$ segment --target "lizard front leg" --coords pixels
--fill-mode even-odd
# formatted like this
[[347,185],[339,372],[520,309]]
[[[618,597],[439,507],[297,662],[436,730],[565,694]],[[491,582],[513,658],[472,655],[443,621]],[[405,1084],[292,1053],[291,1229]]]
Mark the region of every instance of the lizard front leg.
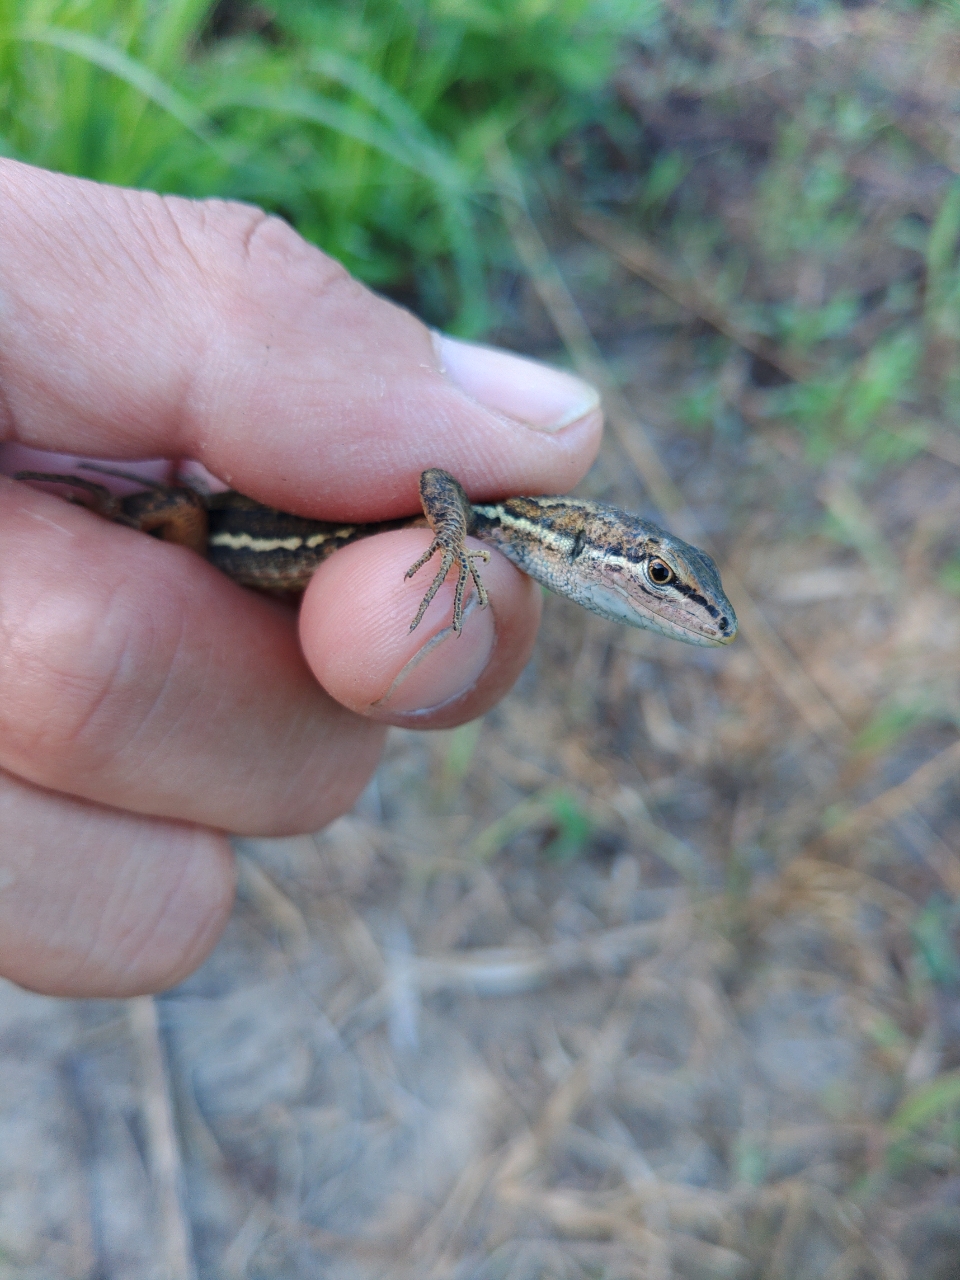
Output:
[[481,608],[488,604],[487,593],[474,562],[478,560],[489,561],[490,554],[487,550],[471,551],[465,546],[473,511],[465,491],[453,476],[440,468],[428,468],[420,475],[419,490],[424,514],[434,534],[433,541],[427,550],[406,573],[405,578],[411,578],[439,551],[441,555],[440,569],[423,599],[410,628],[411,633],[417,627],[451,567],[456,564],[458,568],[458,578],[455,593],[452,625],[456,635],[462,631],[463,600],[469,574],[475,583]]

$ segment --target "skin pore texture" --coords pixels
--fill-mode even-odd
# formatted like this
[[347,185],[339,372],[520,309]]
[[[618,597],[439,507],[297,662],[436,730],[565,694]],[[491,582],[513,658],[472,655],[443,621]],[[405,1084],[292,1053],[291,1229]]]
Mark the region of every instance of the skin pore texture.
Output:
[[181,200],[105,187],[0,160],[0,213],[6,241],[0,268],[0,609],[0,975],[51,994],[122,996],[169,987],[202,962],[227,921],[234,888],[227,831],[274,836],[315,829],[349,809],[375,767],[387,723],[446,728],[480,716],[511,686],[531,650],[539,614],[539,589],[497,554],[483,572],[493,607],[467,613],[462,637],[447,639],[454,580],[445,583],[416,634],[406,630],[424,587],[403,574],[430,542],[427,529],[400,529],[346,548],[320,567],[299,610],[236,586],[194,553],[104,521],[55,495],[5,478],[20,468],[64,469],[50,453],[106,459],[161,480],[174,469],[145,459],[193,459],[224,483],[282,509],[330,520],[384,521],[416,510],[419,472],[434,465],[455,473],[474,501],[567,490],[587,471],[597,448],[602,421],[595,393],[578,379],[515,356],[433,335],[410,314],[375,296],[281,222],[245,205]]

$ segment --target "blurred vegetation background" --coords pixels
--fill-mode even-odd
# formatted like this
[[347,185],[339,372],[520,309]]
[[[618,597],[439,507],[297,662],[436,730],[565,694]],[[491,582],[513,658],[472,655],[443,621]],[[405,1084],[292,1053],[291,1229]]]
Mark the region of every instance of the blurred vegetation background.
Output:
[[[549,600],[539,653],[517,691],[483,723],[428,737],[400,733],[362,805],[314,842],[245,842],[239,907],[223,944],[197,977],[153,1003],[62,1005],[3,989],[0,1114],[17,1119],[0,1146],[0,1277],[149,1274],[223,1276],[642,1277],[646,1280],[955,1280],[960,1254],[960,16],[956,0],[781,4],[766,0],[224,0],[0,0],[0,150],[12,157],[108,182],[253,201],[278,213],[366,281],[440,326],[571,363],[603,387],[612,431],[584,492],[660,517],[719,555],[744,631],[730,653],[689,652]],[[54,1168],[71,1195],[35,1191]]]
[[611,111],[610,79],[622,40],[653,28],[657,0],[423,0],[336,4],[286,0],[270,7],[233,0],[96,1],[64,4],[15,0],[2,6],[2,94],[0,144],[9,156],[96,180],[194,196],[219,195],[250,200],[281,214],[365,281],[404,294],[434,320],[473,333],[491,324],[487,272],[504,260],[487,174],[487,150],[496,139],[508,135],[529,162],[541,167],[560,138]]

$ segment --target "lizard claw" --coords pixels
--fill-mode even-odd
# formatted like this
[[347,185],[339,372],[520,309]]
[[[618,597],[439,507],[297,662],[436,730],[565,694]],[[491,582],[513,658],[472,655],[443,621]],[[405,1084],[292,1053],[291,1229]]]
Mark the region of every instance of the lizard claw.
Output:
[[453,565],[457,564],[458,576],[455,593],[452,625],[455,635],[462,632],[463,602],[468,576],[473,577],[481,607],[488,605],[488,595],[474,562],[476,560],[489,561],[490,554],[488,550],[470,551],[461,543],[459,548],[450,546],[448,541],[438,533],[428,549],[405,574],[405,579],[410,578],[433,557],[436,552],[441,551],[442,555],[440,568],[423,599],[409,630],[411,632],[417,628],[430,604]]

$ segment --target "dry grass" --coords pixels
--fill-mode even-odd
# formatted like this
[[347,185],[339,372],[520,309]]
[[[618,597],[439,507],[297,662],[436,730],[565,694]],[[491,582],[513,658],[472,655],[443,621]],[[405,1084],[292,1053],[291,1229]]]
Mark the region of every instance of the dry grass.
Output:
[[[573,1280],[951,1280],[960,1259],[959,1026],[954,904],[960,892],[960,598],[941,573],[960,526],[960,469],[949,458],[958,436],[946,420],[930,419],[927,446],[902,463],[864,472],[848,445],[815,462],[744,364],[752,339],[734,314],[718,376],[741,424],[710,433],[676,428],[676,399],[702,384],[708,305],[647,270],[642,286],[626,256],[558,239],[557,260],[591,318],[608,316],[601,360],[520,213],[512,220],[535,284],[517,308],[546,334],[549,315],[615,393],[616,427],[584,491],[641,511],[659,504],[700,525],[740,592],[745,635],[731,651],[694,650],[618,627],[550,598],[541,643],[518,689],[482,723],[435,735],[394,734],[385,763],[355,812],[313,839],[243,842],[240,902],[220,948],[192,980],[151,1004],[61,1003],[1,989],[0,1278],[71,1277],[334,1277],[341,1280]],[[889,15],[871,8],[844,20],[879,49],[869,66],[893,77],[919,56]],[[932,74],[922,79],[907,115],[947,146],[955,127]],[[841,33],[790,20],[790,38],[847,57]]]

